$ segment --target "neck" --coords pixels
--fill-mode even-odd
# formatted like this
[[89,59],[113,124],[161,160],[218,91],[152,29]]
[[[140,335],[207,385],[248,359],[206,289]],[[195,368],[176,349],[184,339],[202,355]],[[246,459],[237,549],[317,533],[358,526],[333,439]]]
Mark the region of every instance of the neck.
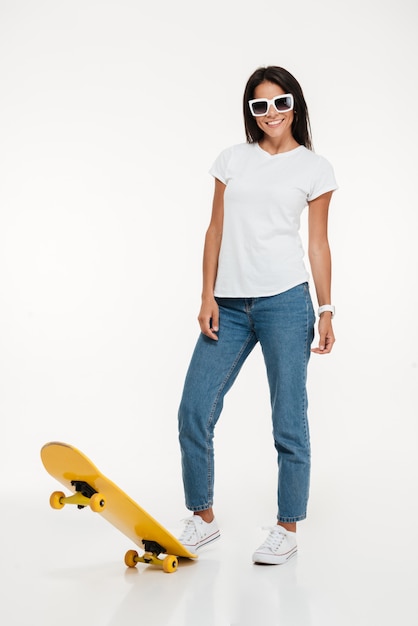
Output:
[[290,151],[300,146],[293,137],[284,139],[276,139],[266,136],[264,136],[259,143],[260,147],[268,153],[273,155]]

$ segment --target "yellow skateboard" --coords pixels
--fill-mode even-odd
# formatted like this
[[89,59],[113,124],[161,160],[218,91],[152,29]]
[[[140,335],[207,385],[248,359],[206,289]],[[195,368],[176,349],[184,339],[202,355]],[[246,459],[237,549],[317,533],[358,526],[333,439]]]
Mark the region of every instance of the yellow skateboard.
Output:
[[125,564],[129,567],[135,567],[138,562],[157,565],[169,574],[177,570],[179,556],[195,560],[198,556],[190,552],[168,531],[118,487],[101,473],[84,454],[71,445],[58,442],[49,442],[41,448],[41,459],[48,473],[73,492],[69,497],[59,490],[51,494],[50,504],[53,509],[61,509],[67,504],[75,504],[80,509],[88,506],[93,511],[98,513],[142,549],[143,553],[139,555],[136,550],[129,550],[125,556]]

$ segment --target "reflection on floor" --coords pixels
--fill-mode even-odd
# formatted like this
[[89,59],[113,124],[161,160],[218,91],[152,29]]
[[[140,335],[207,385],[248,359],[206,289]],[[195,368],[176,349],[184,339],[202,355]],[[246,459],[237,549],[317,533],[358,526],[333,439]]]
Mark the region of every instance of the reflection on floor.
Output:
[[397,537],[396,528],[372,524],[357,526],[341,511],[328,525],[318,524],[319,515],[299,525],[299,554],[287,564],[282,566],[258,566],[251,563],[251,553],[264,537],[262,529],[251,528],[252,517],[236,526],[228,516],[221,520],[222,539],[202,553],[196,562],[182,561],[176,574],[165,574],[162,570],[140,564],[134,569],[127,569],[122,561],[125,551],[133,547],[126,538],[91,512],[68,507],[61,511],[52,511],[43,497],[30,501],[10,496],[3,501],[0,570],[2,581],[2,623],[6,626],[46,626],[53,625],[126,626],[142,624],[172,626],[383,626],[397,624],[417,625],[418,621],[415,599],[417,576],[417,550],[402,533]]

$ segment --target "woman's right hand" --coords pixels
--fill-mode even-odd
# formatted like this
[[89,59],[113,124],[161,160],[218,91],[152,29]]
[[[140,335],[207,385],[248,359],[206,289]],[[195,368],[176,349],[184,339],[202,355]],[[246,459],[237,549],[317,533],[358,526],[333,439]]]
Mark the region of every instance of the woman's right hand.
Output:
[[219,307],[214,297],[202,299],[202,303],[198,318],[199,323],[202,333],[211,339],[217,341],[218,339],[217,333],[219,329]]

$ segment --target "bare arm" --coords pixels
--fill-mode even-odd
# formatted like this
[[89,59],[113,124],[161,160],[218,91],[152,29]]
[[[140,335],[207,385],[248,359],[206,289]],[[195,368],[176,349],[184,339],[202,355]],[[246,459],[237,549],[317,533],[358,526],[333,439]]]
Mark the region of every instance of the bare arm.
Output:
[[[331,255],[328,240],[328,213],[332,192],[327,192],[309,203],[309,246],[308,253],[319,306],[326,304],[331,304]],[[320,317],[318,326],[319,336],[319,346],[311,351],[320,354],[325,354],[330,352],[335,341],[330,312],[323,312]]]
[[223,228],[224,202],[223,204],[225,184],[215,178],[215,187],[213,200],[211,220],[206,233],[203,257],[203,276],[202,303],[198,318],[202,333],[212,339],[217,340],[218,338],[216,333],[219,329],[219,311],[218,306],[214,297],[214,288],[217,274],[219,253],[221,244]]

